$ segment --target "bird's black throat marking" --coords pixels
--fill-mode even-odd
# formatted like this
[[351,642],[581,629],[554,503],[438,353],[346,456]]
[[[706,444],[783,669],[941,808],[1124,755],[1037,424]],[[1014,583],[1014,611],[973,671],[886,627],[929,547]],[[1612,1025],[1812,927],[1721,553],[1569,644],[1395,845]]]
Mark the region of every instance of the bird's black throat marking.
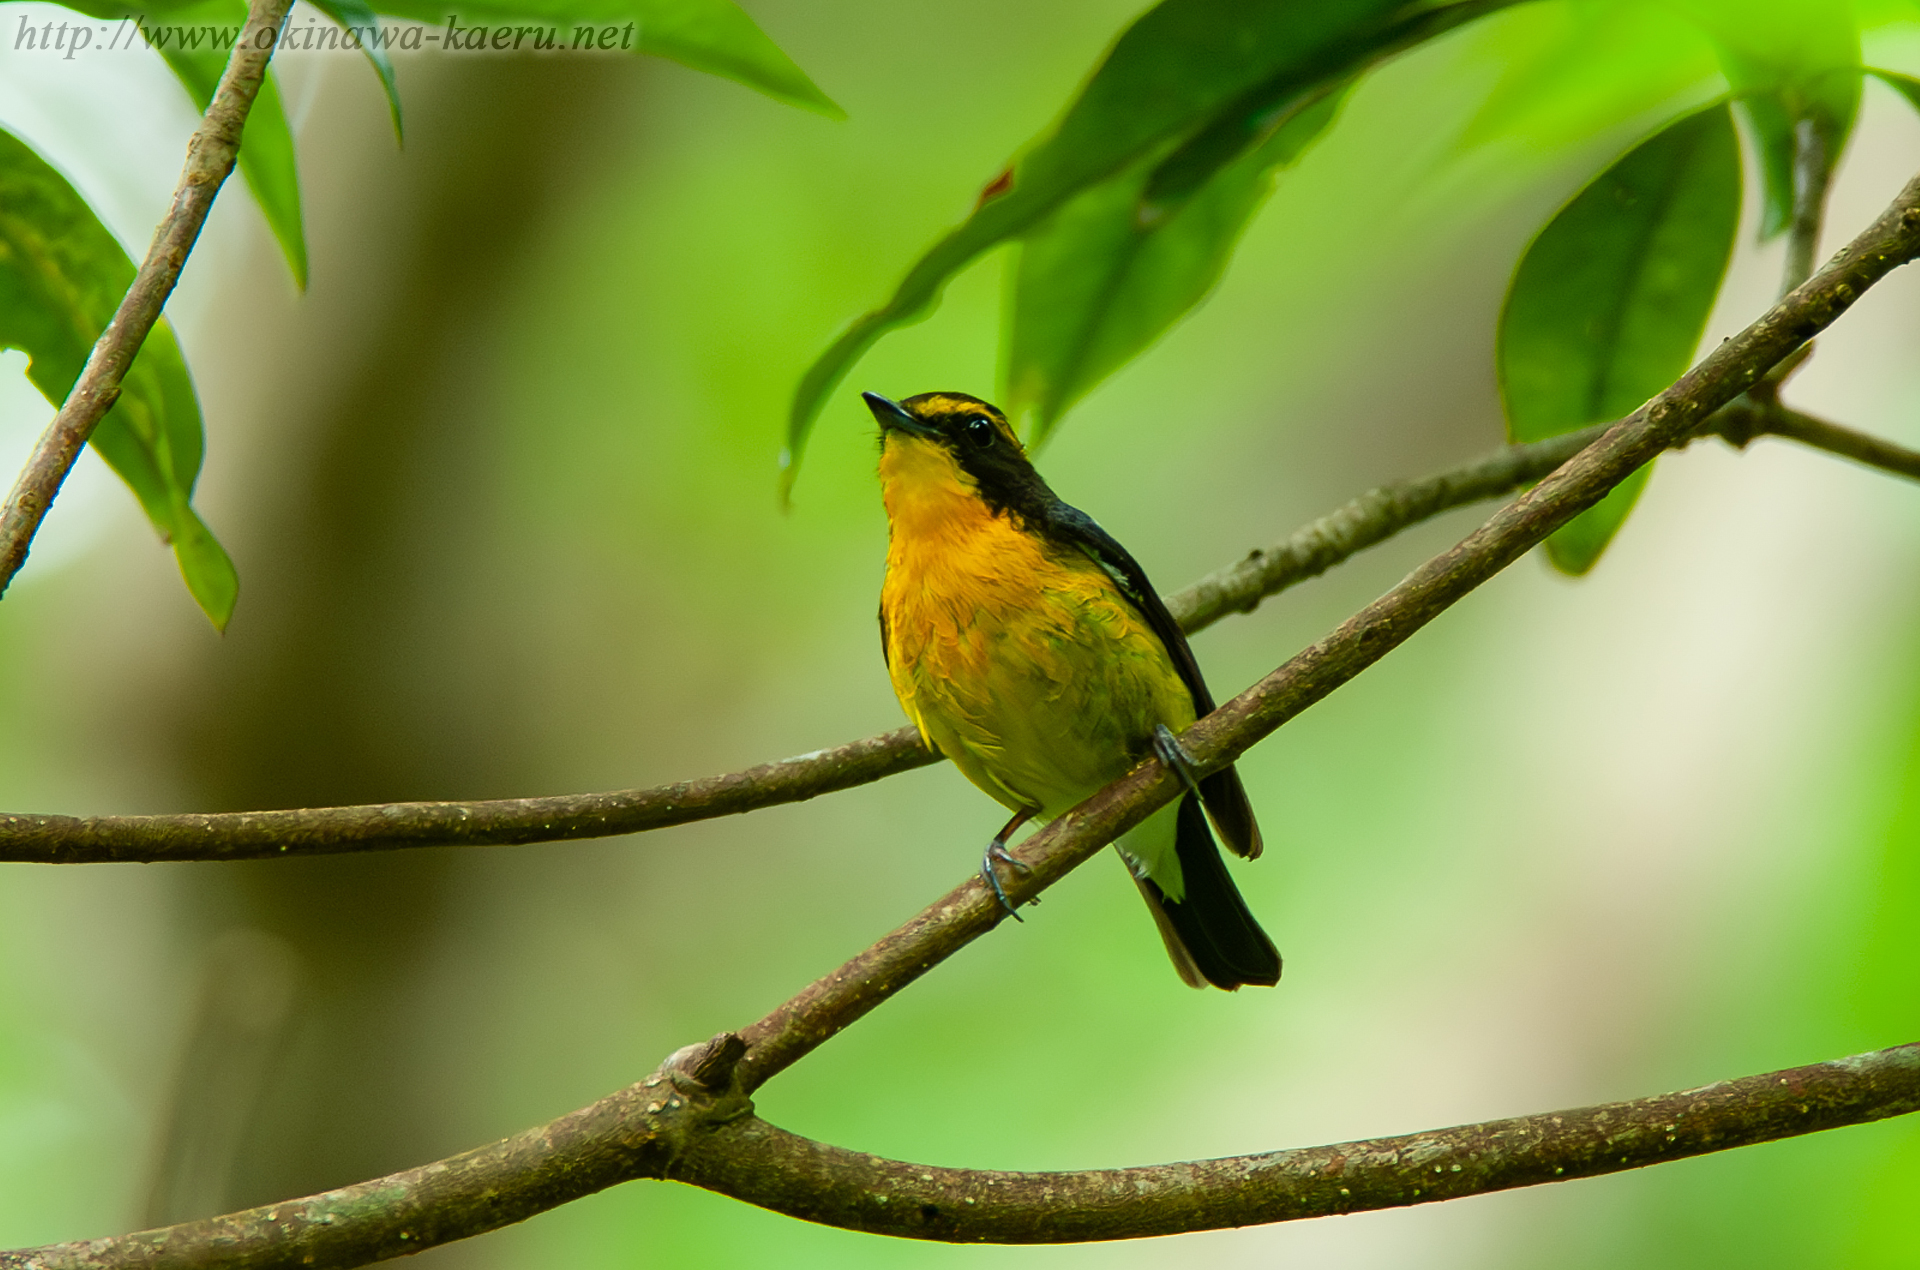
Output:
[[[899,404],[935,432],[961,469],[974,480],[983,500],[994,513],[1011,517],[1023,528],[1051,541],[1065,544],[1069,536],[1057,532],[1063,510],[1070,512],[1035,469],[1000,410],[975,396],[959,392],[928,392],[904,399]],[[983,433],[978,424],[984,421],[992,431]]]

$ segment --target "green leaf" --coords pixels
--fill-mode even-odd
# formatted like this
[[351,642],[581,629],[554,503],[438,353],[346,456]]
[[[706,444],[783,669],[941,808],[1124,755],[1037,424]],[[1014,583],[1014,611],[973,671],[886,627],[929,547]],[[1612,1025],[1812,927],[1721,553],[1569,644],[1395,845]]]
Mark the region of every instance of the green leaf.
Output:
[[1763,176],[1764,199],[1761,228],[1762,240],[1776,236],[1791,223],[1794,200],[1795,127],[1804,119],[1823,133],[1827,160],[1823,183],[1838,163],[1858,110],[1861,74],[1860,30],[1850,0],[1669,0],[1675,10],[1695,21],[1708,35],[1755,140]]
[[1691,22],[1662,6],[1613,0],[1566,0],[1519,9],[1475,42],[1476,60],[1496,68],[1496,75],[1451,149],[1463,156],[1488,145],[1516,149],[1537,156],[1582,148],[1627,120],[1672,112],[1674,102],[1692,99],[1720,73],[1711,41]]
[[846,117],[841,109],[731,0],[456,0],[374,0],[378,12],[443,26],[451,13],[471,22],[495,25],[527,23],[559,27],[562,48],[569,42],[569,27],[633,24],[633,51],[665,57],[701,71],[732,79],[781,101],[837,119]]
[[402,111],[393,69],[387,50],[388,40],[373,9],[363,0],[311,0],[317,8],[345,31],[351,33],[371,64],[386,94],[396,139],[403,139]]
[[[1721,104],[1677,120],[1626,154],[1575,196],[1533,240],[1517,269],[1501,315],[1496,360],[1511,442],[1533,441],[1625,416],[1679,377],[1690,364],[1726,269],[1737,230],[1741,192],[1738,148],[1729,108]],[[1548,539],[1549,556],[1562,571],[1577,575],[1590,569],[1627,514],[1647,478],[1645,469]]]
[[1904,98],[1916,112],[1920,112],[1920,79],[1899,72],[1876,68],[1868,68],[1867,72],[1885,83]]
[[[293,141],[273,72],[269,72],[248,115],[237,164],[283,252],[298,286],[304,291],[308,277],[308,262]],[[174,41],[178,31],[204,27],[216,30],[238,29],[245,22],[247,7],[238,0],[216,0],[185,7],[170,13],[168,24],[145,28],[154,47],[185,88],[198,110],[204,112],[213,99],[232,49],[210,44],[186,49]]]
[[[1246,224],[1270,191],[1276,171],[1294,161],[1331,124],[1344,92],[1330,93],[1272,124],[1268,139],[1214,170],[1196,187],[1191,149],[1138,167],[1089,189],[1067,202],[1022,244],[1014,286],[1008,354],[1009,410],[1025,423],[1033,445],[1042,444],[1066,409],[1113,371],[1151,344],[1207,294],[1220,277]],[[1185,199],[1171,206],[1165,201],[1185,191]]]
[[1171,208],[1262,136],[1267,123],[1385,57],[1508,4],[1513,0],[1472,0],[1434,4],[1419,0],[1163,0],[1125,31],[1062,119],[1016,162],[1008,190],[983,201],[970,218],[933,246],[906,274],[887,303],[859,319],[804,373],[790,412],[784,481],[790,487],[805,438],[826,397],[881,334],[927,315],[950,278],[988,249],[1032,231],[1070,199],[1153,155],[1166,156],[1158,184],[1147,189],[1148,200]]
[[[134,265],[64,177],[18,139],[0,129],[0,348],[19,348],[30,356],[28,378],[52,404],[64,401],[81,372],[92,347],[134,278]],[[121,396],[93,434],[92,445],[132,489],[153,524],[172,545],[190,591],[216,628],[225,629],[238,587],[232,564],[190,506],[204,451],[202,421],[194,389],[170,328],[164,319],[153,328],[124,380]]]
[[[136,7],[117,0],[64,0],[68,7],[104,20],[137,22],[142,40],[162,57],[202,113],[211,102],[231,51],[232,38],[200,41],[198,32],[238,33],[248,15],[245,0],[190,0],[186,3],[147,3]],[[270,71],[248,116],[237,164],[287,259],[298,287],[305,290],[308,267],[293,143],[274,77]],[[150,13],[165,13],[165,24],[150,24],[143,20]],[[191,47],[177,42],[181,31],[195,33]]]

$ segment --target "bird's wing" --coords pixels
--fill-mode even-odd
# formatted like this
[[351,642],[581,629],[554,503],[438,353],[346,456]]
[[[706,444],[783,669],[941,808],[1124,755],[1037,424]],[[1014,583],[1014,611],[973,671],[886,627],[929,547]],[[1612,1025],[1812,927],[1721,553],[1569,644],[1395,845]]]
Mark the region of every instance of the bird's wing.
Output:
[[[1060,501],[1052,511],[1050,527],[1056,537],[1077,546],[1106,572],[1123,596],[1143,616],[1167,650],[1173,666],[1190,692],[1197,718],[1213,712],[1214,702],[1183,632],[1137,562],[1125,548],[1085,513]],[[1206,810],[1229,848],[1247,859],[1259,856],[1263,843],[1249,801],[1235,769],[1230,766],[1198,782]]]

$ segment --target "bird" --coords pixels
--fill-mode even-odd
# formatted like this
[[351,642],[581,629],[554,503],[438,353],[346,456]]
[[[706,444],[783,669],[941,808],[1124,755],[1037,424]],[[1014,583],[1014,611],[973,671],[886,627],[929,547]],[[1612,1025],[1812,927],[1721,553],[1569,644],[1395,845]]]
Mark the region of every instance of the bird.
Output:
[[1243,785],[1232,766],[1196,781],[1176,735],[1215,706],[1183,634],[1134,557],[1085,513],[1061,500],[1039,474],[1000,409],[964,392],[927,392],[896,401],[869,391],[862,396],[880,427],[879,475],[890,534],[879,614],[884,658],[895,693],[924,741],[1013,814],[983,855],[980,874],[1013,916],[995,865],[1025,869],[1005,848],[1010,835],[1025,822],[1053,820],[1154,753],[1183,775],[1189,790],[1115,842],[1149,908],[1177,973],[1191,987],[1272,986],[1281,978],[1282,959],[1237,891],[1208,825],[1239,855],[1252,860],[1262,852],[1261,835]]

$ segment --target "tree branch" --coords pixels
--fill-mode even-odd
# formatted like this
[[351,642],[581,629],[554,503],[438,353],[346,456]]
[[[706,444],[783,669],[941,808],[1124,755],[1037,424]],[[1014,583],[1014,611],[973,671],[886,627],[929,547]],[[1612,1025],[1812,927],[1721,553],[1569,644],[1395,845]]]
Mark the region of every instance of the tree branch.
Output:
[[1730,404],[1719,413],[1727,417],[1719,430],[1732,443],[1744,445],[1737,430],[1743,423],[1750,428],[1748,435],[1770,435],[1789,439],[1892,474],[1920,481],[1920,451],[1912,450],[1786,407],[1775,399],[1753,400],[1752,396]]
[[[292,810],[88,817],[0,812],[0,862],[81,863],[240,860],[444,846],[465,847],[590,839],[643,832],[811,799],[941,761],[908,727],[828,749],[731,773],[648,788],[515,799],[395,803]],[[1234,612],[1252,612],[1260,603],[1435,515],[1525,488],[1605,434],[1605,424],[1532,443],[1508,447],[1426,478],[1378,487],[1165,599],[1188,634],[1205,628]],[[1716,433],[1743,447],[1759,435],[1779,435],[1901,475],[1920,479],[1920,453],[1786,408],[1773,400],[1741,399],[1717,411],[1694,436]]]
[[908,727],[825,750],[736,772],[646,789],[472,802],[419,802],[256,812],[79,818],[49,815],[0,814],[0,860],[69,863],[253,859],[432,846],[477,846],[595,838],[639,832],[802,801],[939,761]]
[[1824,219],[1825,208],[1837,157],[1832,151],[1833,130],[1823,117],[1802,116],[1794,123],[1794,198],[1788,230],[1780,294],[1785,296],[1812,276]]
[[[1183,733],[1181,741],[1202,776],[1226,767],[1276,729],[1362,672],[1654,457],[1697,432],[1701,423],[1842,314],[1873,283],[1920,252],[1920,177],[1913,179],[1884,214],[1818,274],[1737,335],[1723,342],[1681,379],[1566,462],[1456,545],[1425,563],[1394,588]],[[749,1092],[1000,921],[1004,914],[979,878],[972,878],[909,923],[741,1034],[750,1043],[740,1079]],[[1031,897],[1168,801],[1182,786],[1157,759],[1148,761],[1027,839],[1016,853],[1030,871],[1015,873],[1004,889],[1016,903]]]
[[190,140],[185,165],[168,214],[159,224],[147,254],[123,300],[93,348],[77,382],[44,433],[0,512],[0,596],[25,562],[33,537],[94,429],[119,397],[122,381],[175,286],[217,194],[234,165],[246,119],[262,82],[278,33],[293,0],[252,0],[248,17],[212,101]]
[[871,1233],[950,1242],[1018,1244],[1086,1242],[1158,1236],[1410,1206],[1631,1169],[1920,1111],[1920,1043],[1649,1098],[1393,1137],[1236,1157],[1122,1169],[1034,1173],[938,1168],[852,1152],[799,1137],[750,1117],[694,1137],[665,1176],[804,1220]]
[[[56,1267],[353,1266],[493,1229],[630,1177],[667,1176],[696,1128],[742,1118],[752,1091],[1003,919],[1004,913],[977,876],[746,1030],[682,1052],[654,1077],[558,1121],[436,1164],[328,1194],[123,1238],[0,1254],[0,1270],[52,1270]],[[1181,738],[1202,774],[1221,768],[1297,714],[1361,672],[1663,450],[1694,434],[1707,418],[1832,322],[1881,277],[1920,253],[1920,178],[1914,179],[1881,217],[1821,271],[1666,390],[1340,627],[1189,729]],[[1030,898],[1181,791],[1181,780],[1152,758],[1029,838],[1016,853],[1029,870],[1013,874],[1006,889],[1016,901]],[[1525,1134],[1505,1147],[1519,1162],[1508,1172],[1476,1163],[1475,1174],[1522,1185],[1538,1167]],[[1609,1143],[1603,1133],[1575,1141],[1575,1167],[1592,1169]],[[1748,1091],[1762,1122],[1777,1122],[1781,1107]],[[1888,1108],[1910,1109],[1912,1092],[1897,1080]],[[1495,1159],[1498,1138],[1470,1149]],[[1710,1145],[1711,1136],[1690,1128],[1689,1141]],[[1436,1189],[1451,1195],[1449,1164]],[[1896,1069],[1912,1062],[1910,1055],[1887,1060]]]
[[1920,1111],[1920,1046],[1915,1044],[1644,1099],[1385,1138],[1219,1159],[1122,1169],[1032,1173],[937,1168],[855,1153],[798,1137],[758,1119],[729,1077],[738,1038],[725,1035],[673,1055],[649,1078],[558,1121],[447,1160],[314,1196],[149,1232],[0,1253],[0,1270],[215,1270],[360,1266],[490,1231],[623,1181],[678,1180],[799,1218],[852,1230],[950,1242],[1033,1243],[1090,1242],[1245,1226],[1414,1205],[1616,1172]]

